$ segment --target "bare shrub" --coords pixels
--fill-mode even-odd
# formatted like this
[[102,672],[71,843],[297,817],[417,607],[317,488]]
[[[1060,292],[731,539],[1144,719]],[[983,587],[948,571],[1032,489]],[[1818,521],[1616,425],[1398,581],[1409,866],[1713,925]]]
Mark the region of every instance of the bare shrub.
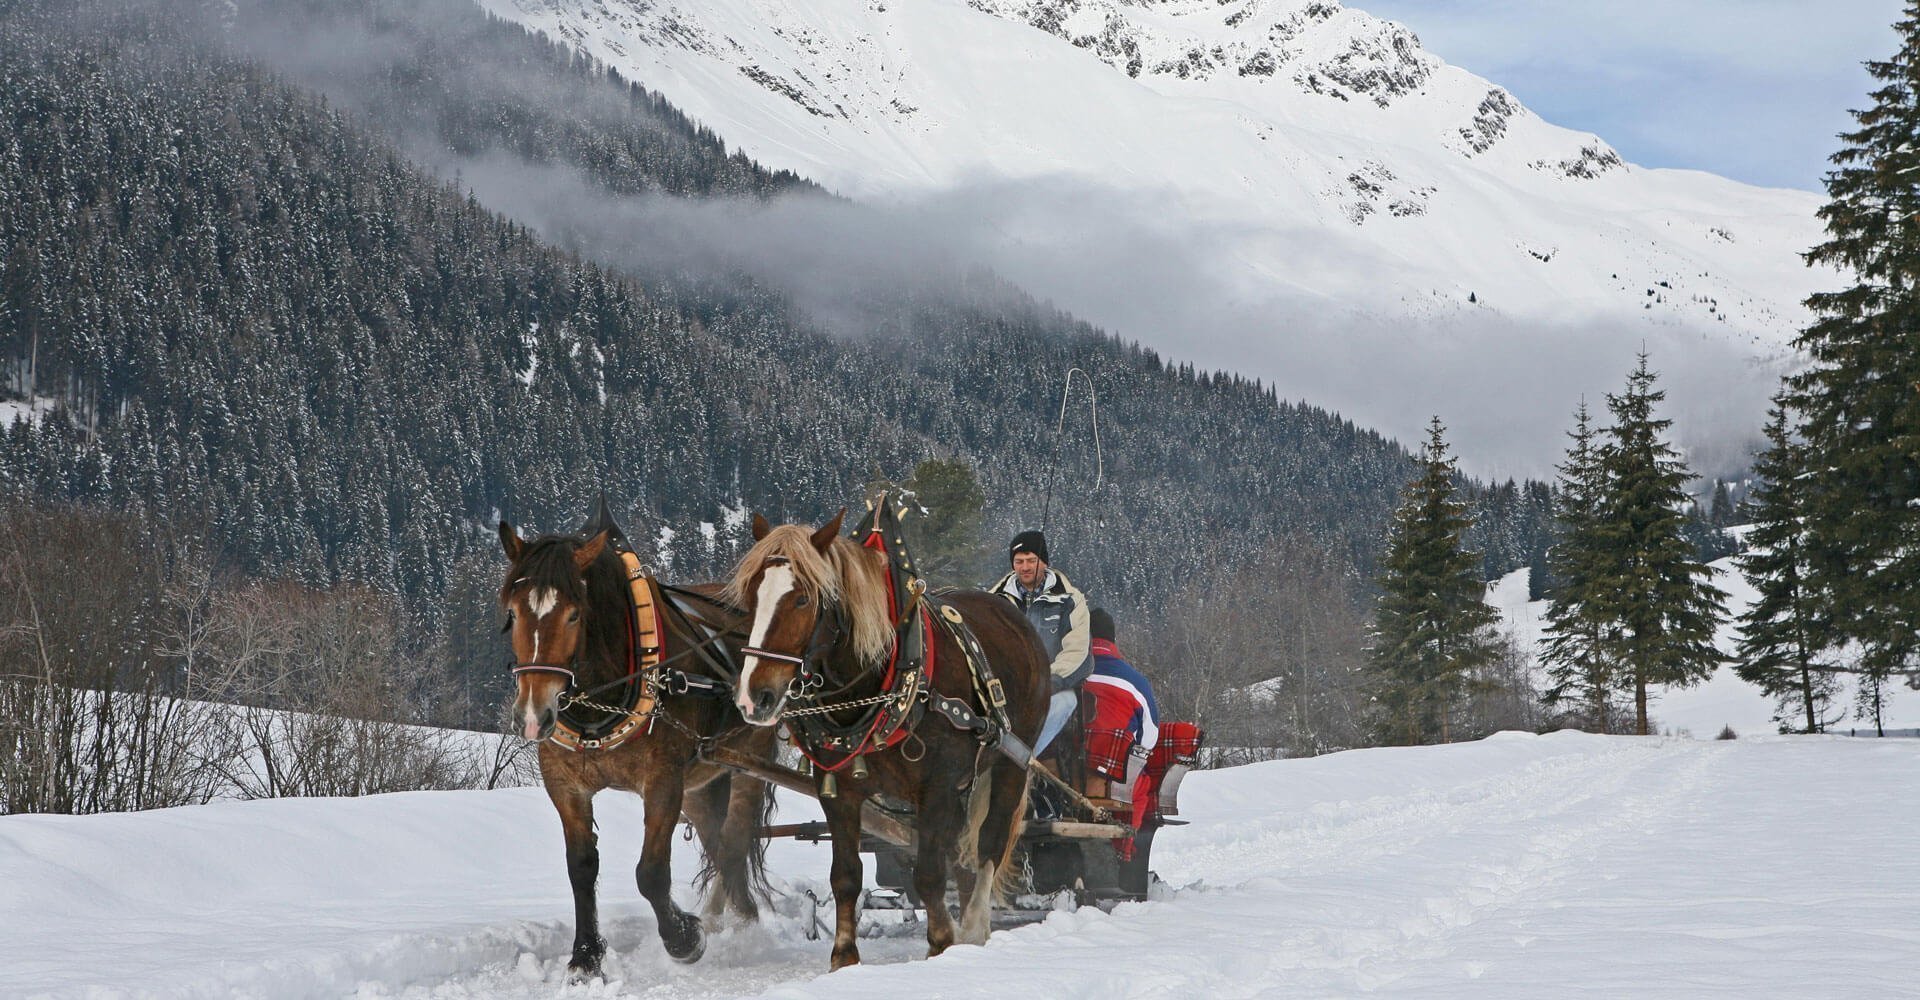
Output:
[[1450,730],[1460,739],[1477,739],[1502,730],[1541,731],[1548,723],[1537,681],[1537,667],[1527,652],[1509,635],[1498,640],[1495,655],[1468,680],[1466,696],[1458,706]]
[[293,584],[224,580],[192,540],[161,531],[137,516],[0,501],[0,813],[117,811],[196,803],[216,797],[362,794],[406,789],[476,787],[525,782],[529,768],[524,750],[496,737],[422,726],[472,716],[475,692],[466,692],[448,676],[451,657],[410,651],[400,637],[404,615],[397,601],[361,588],[317,590]]
[[204,802],[218,791],[218,775],[206,756],[207,732],[220,724],[216,711],[173,696],[165,650],[156,642],[173,607],[170,573],[193,562],[185,549],[167,545],[135,517],[76,509],[49,509],[9,502],[0,506],[0,813],[37,812],[79,813],[150,808]]
[[510,705],[503,702],[498,709],[499,728],[504,735],[490,737],[491,747],[487,762],[484,787],[489,789],[501,787],[524,787],[537,784],[541,781],[537,754],[538,744],[506,732],[513,729]]
[[226,777],[240,795],[252,798],[297,795],[358,795],[410,789],[478,787],[487,780],[492,750],[467,734],[421,727],[422,703],[444,694],[450,685],[433,660],[408,656],[395,640],[397,608],[390,599],[364,589],[345,587],[324,592],[285,582],[236,587],[219,596],[210,659],[218,665],[207,694],[231,701],[234,738],[225,766]]
[[1278,539],[1265,551],[1238,565],[1211,564],[1167,600],[1159,626],[1135,632],[1142,667],[1155,682],[1157,699],[1167,719],[1192,719],[1206,728],[1209,751],[1204,760],[1214,766],[1285,756],[1313,755],[1358,745],[1364,740],[1362,677],[1366,617],[1360,608],[1358,583],[1342,562],[1304,538]]

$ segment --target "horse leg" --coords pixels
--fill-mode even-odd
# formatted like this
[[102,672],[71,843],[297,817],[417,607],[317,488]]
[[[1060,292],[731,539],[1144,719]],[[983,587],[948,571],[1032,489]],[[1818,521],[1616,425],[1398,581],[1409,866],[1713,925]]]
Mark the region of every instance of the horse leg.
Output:
[[1002,868],[1008,861],[1025,819],[1028,777],[1024,770],[999,760],[987,773],[976,779],[976,800],[984,796],[988,799],[983,810],[977,801],[970,804],[971,836],[967,839],[972,856],[960,858],[960,864],[970,867],[975,874],[973,889],[962,905],[961,938],[967,943],[984,944],[990,934],[992,909]]
[[702,921],[710,925],[717,924],[724,915],[730,889],[728,882],[730,876],[724,830],[730,782],[730,776],[722,773],[706,783],[686,789],[682,809],[701,846],[705,861],[706,897],[701,913]]
[[[930,778],[925,784],[915,822],[917,849],[913,882],[927,912],[928,957],[938,956],[956,941],[955,925],[947,906],[949,872],[954,860],[955,832],[961,819],[961,811],[948,774],[943,774],[945,781]],[[930,775],[941,773],[938,768],[930,770]]]
[[962,797],[952,786],[952,772],[943,768],[927,768],[914,827],[914,837],[919,845],[914,859],[914,889],[927,909],[927,959],[942,953],[954,942],[954,918],[947,910],[947,878],[954,867],[954,851],[964,816]]
[[716,869],[722,874],[726,901],[734,916],[744,923],[757,922],[759,914],[754,894],[756,887],[766,890],[764,866],[765,841],[762,828],[768,817],[772,789],[766,783],[742,774],[732,774],[730,778],[728,800],[721,836],[723,867]]
[[820,800],[830,834],[833,856],[830,874],[830,882],[836,903],[836,929],[830,968],[836,970],[860,962],[857,939],[861,892],[864,884],[864,872],[860,852],[862,802],[843,787],[839,795]]
[[636,880],[640,892],[653,907],[661,939],[669,956],[677,961],[690,963],[698,960],[704,952],[705,936],[698,918],[680,909],[672,899],[671,854],[674,830],[678,823],[683,802],[683,776],[676,768],[654,768],[644,786],[645,834],[641,857],[636,869]]
[[606,944],[598,932],[596,895],[599,859],[593,822],[592,791],[575,786],[562,787],[549,783],[546,788],[560,816],[566,847],[567,868],[575,905],[576,934],[568,967],[570,979],[582,981],[599,975]]
[[769,789],[762,781],[744,775],[723,773],[704,786],[689,793],[685,809],[706,854],[708,870],[712,879],[702,913],[703,920],[717,924],[729,911],[741,924],[758,921],[758,909],[754,894],[756,885],[764,886],[762,827]]

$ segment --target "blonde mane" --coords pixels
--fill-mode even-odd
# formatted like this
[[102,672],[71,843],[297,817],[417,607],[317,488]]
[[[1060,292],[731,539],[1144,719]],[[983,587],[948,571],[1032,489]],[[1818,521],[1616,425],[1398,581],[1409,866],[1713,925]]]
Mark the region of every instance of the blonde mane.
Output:
[[797,589],[820,602],[837,601],[849,617],[854,652],[860,660],[873,663],[889,651],[895,634],[890,616],[884,568],[877,554],[842,536],[835,536],[824,556],[811,543],[812,530],[800,525],[775,526],[743,556],[722,594],[727,601],[743,608],[755,596],[746,589],[770,559],[785,558],[793,572]]

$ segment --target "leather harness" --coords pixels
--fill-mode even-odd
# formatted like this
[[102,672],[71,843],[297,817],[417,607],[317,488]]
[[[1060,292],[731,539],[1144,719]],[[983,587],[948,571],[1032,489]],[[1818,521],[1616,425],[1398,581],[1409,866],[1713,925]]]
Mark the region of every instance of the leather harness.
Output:
[[[971,733],[984,746],[997,746],[1011,731],[1003,685],[993,674],[977,639],[956,607],[929,594],[915,571],[889,498],[883,495],[854,534],[864,547],[882,552],[887,558],[889,612],[895,624],[895,636],[878,695],[834,704],[826,700],[839,692],[821,693],[826,680],[812,664],[845,636],[844,611],[837,604],[823,609],[804,655],[775,657],[799,665],[792,700],[801,704],[782,713],[796,746],[817,770],[833,773],[848,767],[864,754],[896,747],[911,735],[929,709],[959,730]],[[983,711],[976,711],[967,701],[942,695],[931,686],[937,669],[938,628],[955,640]],[[834,722],[830,715],[839,711],[863,706],[867,709],[850,722]]]
[[[607,519],[608,543],[619,557],[628,582],[628,670],[624,676],[583,691],[573,690],[578,677],[571,667],[537,663],[516,665],[512,673],[547,672],[566,676],[568,683],[550,740],[569,751],[614,749],[637,735],[651,732],[653,720],[660,714],[659,700],[662,695],[728,698],[737,673],[721,640],[736,629],[719,627],[689,605],[690,597],[724,608],[722,604],[695,592],[662,584],[649,575],[623,534]],[[689,655],[695,657],[719,678],[667,666]],[[618,687],[621,691],[617,705],[593,700],[600,692]],[[675,634],[688,647],[668,656],[668,639]]]

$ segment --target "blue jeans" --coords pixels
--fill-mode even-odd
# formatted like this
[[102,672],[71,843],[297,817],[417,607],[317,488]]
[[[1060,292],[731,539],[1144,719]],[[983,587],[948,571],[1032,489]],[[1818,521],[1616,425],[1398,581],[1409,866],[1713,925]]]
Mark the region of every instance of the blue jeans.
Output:
[[1076,689],[1067,689],[1053,694],[1050,700],[1047,715],[1042,729],[1033,748],[1033,754],[1036,758],[1058,735],[1072,715],[1078,704],[1079,697]]

